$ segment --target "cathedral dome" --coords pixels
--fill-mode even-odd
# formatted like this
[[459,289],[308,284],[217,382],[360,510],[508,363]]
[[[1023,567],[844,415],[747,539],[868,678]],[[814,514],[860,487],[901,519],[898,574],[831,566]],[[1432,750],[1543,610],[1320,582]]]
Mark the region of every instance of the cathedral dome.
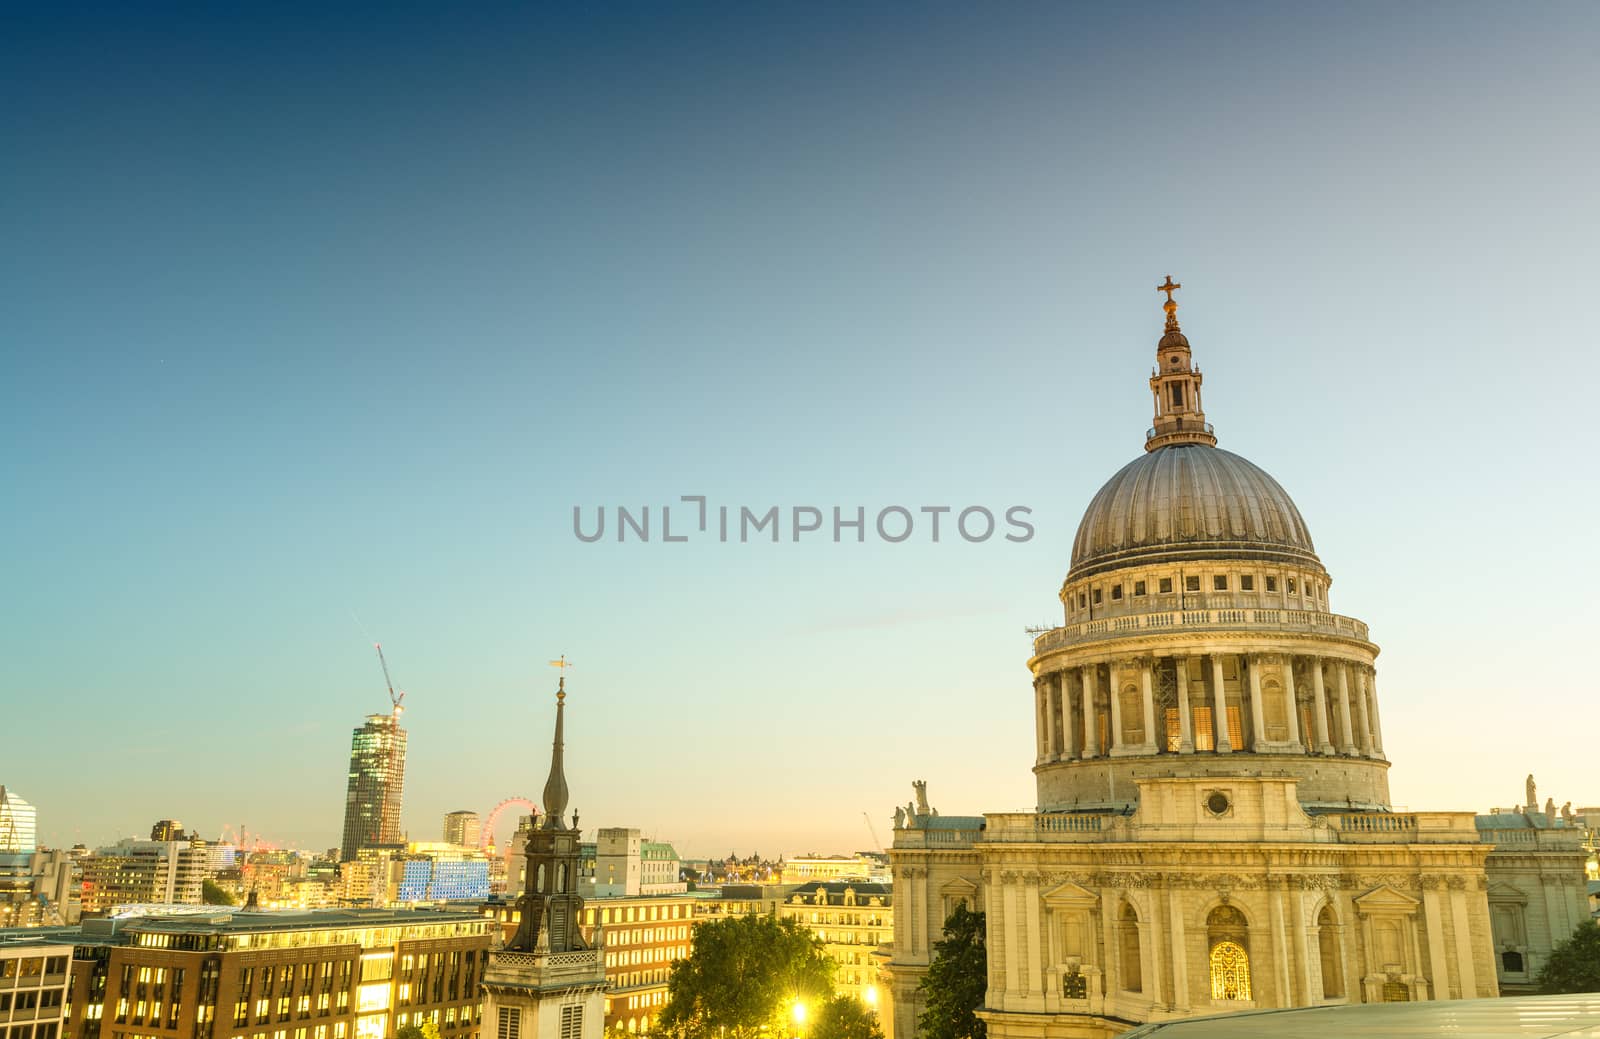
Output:
[[1127,566],[1157,562],[1220,559],[1254,559],[1324,571],[1305,523],[1291,498],[1271,475],[1239,455],[1202,443],[1177,443],[1155,448],[1117,471],[1092,499],[1080,523],[1073,548],[1068,581]]

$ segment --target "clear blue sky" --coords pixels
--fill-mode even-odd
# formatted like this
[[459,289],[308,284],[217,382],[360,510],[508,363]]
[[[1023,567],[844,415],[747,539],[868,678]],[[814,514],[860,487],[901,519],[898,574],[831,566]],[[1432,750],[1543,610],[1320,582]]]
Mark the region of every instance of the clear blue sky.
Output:
[[[1163,274],[1173,273],[1222,444],[1272,471],[1296,498],[1333,576],[1333,607],[1372,623],[1396,804],[1480,811],[1518,796],[1529,769],[1558,801],[1600,802],[1592,771],[1597,569],[1593,283],[1600,274],[1595,5],[1581,4],[1142,5],[446,6],[8,9],[0,26],[0,313],[4,595],[0,610],[0,780],[39,806],[44,840],[102,842],[173,815],[209,834],[228,822],[309,848],[337,844],[350,728],[388,704],[366,632],[384,641],[411,710],[406,827],[433,838],[445,812],[543,788],[556,654],[573,657],[568,780],[585,825],[639,825],[694,852],[858,849],[922,777],[943,814],[1030,807],[1033,716],[1024,626],[1052,622],[1080,510],[1105,478],[1141,450]],[[734,505],[1029,505],[1038,533],[1028,544],[579,544],[571,534],[572,506],[669,503],[687,493]]]

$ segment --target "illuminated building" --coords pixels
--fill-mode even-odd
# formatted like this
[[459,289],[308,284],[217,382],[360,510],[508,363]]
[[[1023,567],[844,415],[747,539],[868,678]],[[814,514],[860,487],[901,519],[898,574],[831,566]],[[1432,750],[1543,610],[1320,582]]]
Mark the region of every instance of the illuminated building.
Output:
[[201,902],[203,882],[207,874],[208,855],[204,847],[195,847],[185,841],[142,841],[126,839],[116,845],[101,849],[82,860],[82,910],[85,915],[104,915],[125,904],[197,904]]
[[369,715],[365,724],[353,731],[340,861],[354,861],[363,849],[384,845],[394,845],[404,842],[400,823],[407,734],[398,724],[398,715]]
[[4,786],[0,784],[0,855],[24,855],[33,852],[36,846],[37,812],[35,807]]
[[888,885],[875,883],[811,882],[792,891],[777,905],[778,916],[796,921],[822,939],[827,953],[837,964],[834,980],[836,993],[851,995],[874,1008],[879,998],[878,969],[873,954],[878,947],[893,940],[892,890]]
[[385,1039],[406,1025],[433,1022],[445,1039],[473,1039],[477,1034],[479,981],[490,940],[488,924],[474,913],[394,910],[255,911],[213,907],[187,913],[86,921],[80,928],[54,930],[51,939],[75,946],[69,1035],[74,1039]]
[[527,880],[517,904],[516,930],[503,949],[491,954],[483,979],[485,1017],[495,1039],[598,1039],[603,1029],[606,976],[603,933],[589,940],[581,931],[586,906],[578,890],[581,836],[576,812],[569,826],[565,818],[570,795],[564,773],[564,675],[559,686],[550,771],[543,792],[544,814],[528,832],[523,849]]
[[445,816],[442,835],[444,842],[462,847],[479,848],[481,834],[481,820],[475,811],[460,810],[449,813]]
[[404,856],[391,867],[399,872],[394,883],[396,901],[406,902],[485,899],[490,893],[489,861],[481,851],[451,843],[413,842]]
[[888,883],[887,863],[864,854],[849,856],[836,855],[830,856],[808,855],[785,860],[782,867],[781,882],[785,884],[803,884],[814,881],[867,880]]
[[37,932],[0,932],[0,1035],[12,1039],[62,1039],[66,1034],[70,972],[73,950],[71,945],[62,943],[53,935],[46,937]]

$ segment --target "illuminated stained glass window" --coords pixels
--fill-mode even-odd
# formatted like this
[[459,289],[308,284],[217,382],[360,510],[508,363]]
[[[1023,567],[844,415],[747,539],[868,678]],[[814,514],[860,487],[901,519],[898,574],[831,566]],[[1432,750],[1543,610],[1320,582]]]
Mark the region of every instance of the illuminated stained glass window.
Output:
[[1174,753],[1178,752],[1181,742],[1181,731],[1179,711],[1177,708],[1166,708],[1165,714],[1166,751]]
[[1242,946],[1232,941],[1221,941],[1213,947],[1210,954],[1210,974],[1213,1000],[1251,1000],[1249,964],[1247,954]]

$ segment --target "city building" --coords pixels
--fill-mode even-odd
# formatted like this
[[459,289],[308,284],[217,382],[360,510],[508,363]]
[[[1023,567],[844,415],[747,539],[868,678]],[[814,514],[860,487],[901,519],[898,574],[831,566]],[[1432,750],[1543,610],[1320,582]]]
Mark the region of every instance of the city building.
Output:
[[1502,994],[1531,994],[1537,991],[1536,979],[1555,945],[1567,939],[1580,924],[1593,924],[1588,898],[1586,827],[1570,810],[1559,812],[1550,801],[1543,810],[1538,806],[1533,775],[1526,779],[1526,803],[1509,810],[1496,809],[1474,820],[1482,840],[1492,848],[1485,865],[1494,960],[1499,986]]
[[164,819],[156,822],[152,827],[150,837],[151,841],[180,841],[189,842],[195,840],[195,836],[185,832],[183,825],[180,821],[172,819]]
[[893,940],[892,890],[888,885],[870,882],[814,881],[792,890],[778,903],[777,914],[800,924],[820,937],[828,955],[837,965],[834,981],[836,993],[850,995],[876,1010],[880,1002],[878,967],[874,954],[878,947]]
[[564,819],[570,798],[564,771],[564,674],[559,684],[551,766],[543,792],[544,815],[529,832],[523,850],[527,881],[518,902],[518,927],[503,949],[491,954],[483,977],[484,1015],[495,1039],[598,1039],[604,1026],[604,995],[606,984],[603,930],[587,940],[583,934],[584,900],[577,890],[581,839],[576,812],[569,827]]
[[896,811],[892,861],[897,914],[893,952],[885,965],[896,1035],[910,1036],[923,1003],[917,990],[950,909],[962,902],[985,911],[989,976],[982,1015],[992,1039],[1046,1035],[1109,1036],[1136,1024],[1244,1009],[1493,996],[1498,992],[1484,863],[1495,847],[1481,842],[1471,811],[1396,812],[1391,806],[1374,662],[1378,652],[1363,621],[1331,612],[1330,579],[1296,505],[1273,476],[1222,448],[1202,409],[1201,380],[1167,280],[1166,323],[1149,383],[1155,411],[1143,454],[1111,477],[1083,513],[1059,598],[1064,623],[1037,636],[1028,662],[1036,720],[1035,811],[952,817],[934,812],[919,781],[913,803]]
[[802,884],[814,881],[854,880],[886,883],[890,880],[885,860],[862,853],[851,855],[804,855],[785,860],[782,866],[781,884]]
[[408,846],[405,856],[392,865],[400,873],[395,880],[395,900],[402,902],[464,900],[485,900],[490,894],[489,862],[487,856],[475,847],[468,848],[454,843],[415,842]]
[[592,875],[586,870],[579,875],[587,879],[592,876],[592,894],[596,897],[632,896],[642,894],[670,894],[687,892],[687,883],[681,879],[681,860],[672,844],[643,840],[637,828],[603,828],[597,831]]
[[607,981],[604,1004],[606,1030],[641,1034],[650,1030],[666,1003],[667,981],[672,963],[689,955],[696,903],[689,894],[670,893],[604,897],[586,901],[581,926],[586,937],[595,942],[603,931],[604,958]]
[[475,913],[395,910],[261,911],[208,906],[176,914],[159,906],[140,916],[85,921],[79,928],[50,930],[51,940],[73,946],[71,1016],[66,1034],[75,1039],[386,1039],[406,1025],[432,1023],[446,1039],[476,1039],[480,976],[491,938],[489,924]]
[[0,1037],[7,1039],[62,1039],[67,1033],[68,994],[73,947],[36,931],[0,933]]
[[208,857],[204,847],[196,847],[185,841],[142,841],[129,838],[82,859],[81,901],[83,914],[91,916],[107,915],[123,904],[199,904],[202,900],[203,883],[207,875]]
[[393,714],[371,714],[362,726],[353,730],[340,858],[342,862],[356,860],[361,850],[377,846],[402,844],[405,840],[401,828],[401,810],[407,734],[399,725],[399,707]]
[[445,843],[476,849],[480,846],[481,830],[481,821],[477,812],[466,810],[458,810],[447,814],[444,819],[443,830],[443,839]]
[[29,854],[35,850],[37,841],[37,810],[13,791],[0,784],[0,855],[18,855]]

